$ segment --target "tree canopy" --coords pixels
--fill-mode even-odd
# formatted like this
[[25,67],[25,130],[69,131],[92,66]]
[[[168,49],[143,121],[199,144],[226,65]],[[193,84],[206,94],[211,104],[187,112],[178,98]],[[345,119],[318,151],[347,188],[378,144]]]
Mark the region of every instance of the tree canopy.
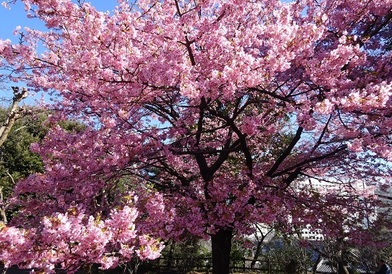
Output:
[[[87,2],[63,0],[43,1],[24,0],[27,12],[45,22],[48,31],[20,29],[21,43],[0,40],[0,52],[4,65],[14,67],[12,79],[21,77],[33,88],[59,94],[52,121],[75,118],[88,126],[79,132],[68,132],[59,127],[53,126],[43,143],[33,146],[45,162],[46,170],[18,184],[15,194],[23,198],[18,201],[22,208],[14,224],[27,230],[22,231],[11,226],[3,228],[3,235],[13,234],[15,250],[2,243],[4,253],[0,258],[8,263],[18,263],[50,269],[57,263],[74,270],[78,263],[99,263],[106,269],[137,255],[143,258],[156,258],[161,248],[158,239],[166,237],[180,238],[188,233],[201,237],[211,237],[214,273],[229,273],[229,252],[233,233],[250,233],[253,223],[278,224],[288,233],[309,225],[332,237],[341,237],[364,244],[373,241],[366,228],[376,225],[377,218],[368,218],[374,211],[374,197],[370,187],[387,182],[391,166],[391,62],[392,2],[369,0],[300,0],[288,3],[266,0],[254,1],[180,0],[164,1],[142,0],[133,2],[119,1],[113,13],[99,12]],[[334,183],[334,188],[315,188],[310,178]],[[32,245],[34,249],[27,258],[20,255]],[[52,259],[45,262],[39,259],[48,256]],[[53,229],[63,232],[54,237]],[[24,244],[18,242],[24,234]]]
[[[12,190],[12,185],[10,181],[17,181],[21,178],[24,178],[33,173],[39,172],[43,172],[43,164],[38,155],[31,152],[30,149],[30,144],[40,141],[44,136],[46,131],[42,123],[46,115],[37,113],[33,114],[34,110],[30,109],[31,113],[26,115],[14,124],[13,129],[8,136],[8,137],[1,148],[1,177],[3,182],[8,181],[5,185],[9,185]],[[0,109],[0,121],[4,121],[4,115],[8,113],[6,109]]]

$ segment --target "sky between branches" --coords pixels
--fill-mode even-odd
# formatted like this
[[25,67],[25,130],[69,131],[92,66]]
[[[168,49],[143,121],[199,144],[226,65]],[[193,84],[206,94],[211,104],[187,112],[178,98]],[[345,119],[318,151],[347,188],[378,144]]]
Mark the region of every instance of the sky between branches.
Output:
[[[14,43],[18,42],[19,37],[13,34],[15,30],[18,26],[22,28],[27,27],[34,29],[45,29],[43,22],[37,19],[27,18],[26,13],[24,9],[23,3],[19,2],[19,1],[15,4],[8,5],[8,8],[5,7],[5,1],[1,1],[2,5],[0,7],[0,39],[4,40],[9,39]],[[117,3],[117,0],[93,0],[89,1],[86,1],[91,3],[97,10],[104,12],[112,12]],[[12,92],[8,89],[11,84],[7,83],[0,83],[0,105],[8,105],[8,101],[12,99]],[[31,98],[27,98],[23,103],[32,104],[36,104],[41,95],[37,95],[39,96],[34,96],[35,99]]]

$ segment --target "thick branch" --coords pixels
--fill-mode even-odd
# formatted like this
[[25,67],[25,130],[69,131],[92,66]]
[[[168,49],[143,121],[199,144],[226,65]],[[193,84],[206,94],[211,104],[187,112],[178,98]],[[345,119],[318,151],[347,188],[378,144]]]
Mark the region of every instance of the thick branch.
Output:
[[323,136],[324,138],[326,131],[327,133],[328,126],[333,117],[332,114],[331,114],[320,135],[318,140],[314,146],[312,150],[313,153],[322,142]]
[[[0,213],[2,220],[3,223],[7,223],[8,222],[5,210],[4,201],[3,190],[3,186],[0,186]],[[11,178],[13,179],[12,176]]]
[[225,145],[225,149],[227,146],[227,149],[223,150],[219,155],[218,159],[215,162],[211,167],[211,170],[214,172],[218,170],[221,165],[225,162],[228,157],[230,152],[237,150],[238,150],[238,147],[240,144],[241,143],[239,139],[238,139],[229,147],[230,141],[231,143],[231,138],[229,138]]
[[[253,160],[246,141],[246,135],[241,132],[239,128],[235,125],[234,120],[236,118],[231,118],[226,115],[224,115],[218,111],[214,109],[208,107],[208,111],[215,116],[220,118],[224,120],[233,132],[237,134],[238,138],[236,142],[238,143],[239,147],[243,153],[244,153],[246,166],[247,166],[249,171],[249,175],[252,176]],[[225,161],[228,156],[228,152],[227,155],[220,155]],[[218,167],[224,162],[219,162],[220,158],[216,163]],[[233,113],[233,117],[237,117],[238,113]],[[240,108],[239,111],[241,111],[245,109],[246,108]],[[237,147],[237,144],[234,146]]]
[[329,153],[315,157],[311,157],[296,164],[295,165],[281,171],[272,175],[271,173],[270,177],[275,177],[280,176],[287,173],[291,170],[296,169],[296,170],[309,163],[316,162],[334,156],[338,153],[345,150],[347,147],[347,145],[343,145],[337,148],[333,151]]
[[[205,182],[211,181],[212,179],[212,172],[211,174],[210,169],[208,166],[205,156],[202,154],[195,154],[195,157],[197,162],[200,169],[201,174]],[[200,143],[201,135],[202,130],[203,132],[203,126],[204,112],[206,105],[205,98],[202,98],[202,100],[200,106],[199,118],[197,127],[196,142],[195,146],[198,147]]]
[[283,152],[272,167],[271,168],[266,174],[268,176],[272,177],[273,173],[277,170],[280,165],[290,154],[292,150],[297,143],[300,139],[303,129],[302,127],[299,127],[297,130],[296,134],[289,145]]
[[300,167],[297,167],[295,171],[290,174],[284,181],[286,185],[287,188],[296,178],[297,178],[301,171]]
[[251,88],[247,89],[250,91],[254,91],[262,93],[270,96],[276,99],[278,99],[284,102],[290,102],[290,100],[286,97],[281,96],[273,92],[268,91],[265,89],[256,88],[254,87],[255,88]]
[[1,147],[7,138],[14,124],[19,117],[18,106],[21,100],[22,100],[27,97],[27,89],[24,88],[23,87],[21,91],[18,87],[12,87],[14,94],[13,101],[9,111],[6,119],[2,126],[0,128],[0,147]]
[[185,46],[186,46],[189,56],[192,66],[195,66],[196,64],[195,58],[192,50],[191,45],[193,42],[188,39],[188,36],[185,36],[186,40]]
[[382,18],[381,17],[381,21],[379,25],[378,26],[376,21],[373,25],[371,25],[366,29],[362,35],[362,36],[367,37],[372,37],[379,33],[381,29],[385,27],[390,21],[392,18],[392,11],[391,11]]

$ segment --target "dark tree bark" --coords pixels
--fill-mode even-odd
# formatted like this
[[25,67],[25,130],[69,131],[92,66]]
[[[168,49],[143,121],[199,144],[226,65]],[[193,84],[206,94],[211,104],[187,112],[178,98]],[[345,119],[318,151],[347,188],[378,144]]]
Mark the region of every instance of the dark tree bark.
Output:
[[233,230],[229,228],[221,229],[215,234],[211,236],[212,244],[212,259],[213,269],[212,274],[230,274],[230,256],[231,246],[233,234]]

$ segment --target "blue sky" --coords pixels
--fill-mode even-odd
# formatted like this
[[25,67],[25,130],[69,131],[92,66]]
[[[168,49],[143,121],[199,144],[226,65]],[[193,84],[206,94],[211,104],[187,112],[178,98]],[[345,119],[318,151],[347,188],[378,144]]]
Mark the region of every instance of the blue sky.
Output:
[[[16,26],[21,26],[22,28],[27,26],[31,28],[43,28],[44,26],[39,20],[33,19],[28,19],[25,12],[23,3],[19,1],[13,5],[9,5],[10,9],[7,9],[0,5],[0,39],[9,39],[14,42],[17,41],[17,37],[13,36],[13,32]],[[85,2],[89,2],[100,11],[112,11],[114,6],[117,4],[117,0],[91,0]]]
[[[13,43],[17,43],[18,37],[13,34],[14,31],[17,26],[21,26],[22,28],[27,27],[34,29],[43,29],[45,28],[43,23],[37,19],[31,19],[27,18],[23,3],[19,1],[15,4],[9,5],[10,9],[6,9],[6,8],[0,5],[0,39],[3,40],[10,39]],[[9,101],[12,97],[12,92],[9,86],[14,84],[10,83],[0,83],[0,106],[9,105]],[[110,13],[118,2],[115,0],[91,0],[85,2],[89,2],[99,10],[102,11],[110,11]],[[39,100],[42,95],[38,94],[34,95],[30,93],[30,97],[24,100],[24,103],[29,104],[35,104],[35,100]],[[48,98],[45,98],[45,101],[48,101]],[[0,4],[3,0],[0,0]],[[20,86],[23,84],[17,84]]]

